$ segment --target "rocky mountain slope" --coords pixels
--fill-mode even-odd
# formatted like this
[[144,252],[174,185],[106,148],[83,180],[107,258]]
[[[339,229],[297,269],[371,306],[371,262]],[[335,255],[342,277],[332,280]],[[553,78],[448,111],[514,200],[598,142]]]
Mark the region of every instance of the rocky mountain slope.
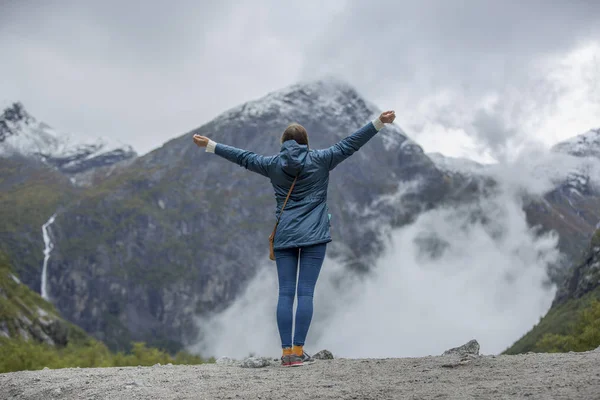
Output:
[[589,157],[600,158],[600,129],[592,129],[592,130],[562,142],[553,146],[553,151],[555,152],[568,154],[579,157]]
[[[573,339],[574,334],[584,334],[587,346],[600,346],[600,303],[596,304],[595,301],[600,301],[600,229],[598,229],[588,245],[584,255],[569,268],[565,278],[560,284],[552,306],[544,317],[528,332],[512,346],[506,350],[506,354],[515,354],[530,351],[547,351],[548,343],[544,344],[543,339],[553,338],[549,335],[560,335],[571,338],[571,343],[562,341],[568,348],[561,351],[573,350],[576,345]],[[579,329],[584,332],[574,332]],[[580,325],[585,322],[585,326]],[[590,314],[581,314],[587,312]]]
[[579,299],[594,291],[600,287],[600,227],[593,236],[586,253],[582,259],[576,262],[570,270],[569,276],[565,281],[558,292],[555,300],[552,306],[558,306],[565,303],[570,300]]
[[[135,338],[176,348],[198,337],[193,316],[218,311],[230,303],[261,264],[268,263],[268,235],[274,221],[274,198],[268,180],[197,148],[191,140],[193,133],[204,134],[217,141],[265,154],[278,152],[280,134],[290,121],[299,121],[311,132],[310,141],[312,147],[320,148],[332,145],[378,115],[378,110],[364,101],[351,86],[338,82],[321,81],[290,87],[229,110],[198,129],[165,143],[162,147],[136,160],[124,171],[90,190],[66,212],[58,214],[51,230],[55,246],[49,265],[48,285],[50,298],[65,315],[113,347],[119,348],[121,342]],[[378,226],[406,223],[423,208],[430,207],[448,190],[443,176],[415,143],[411,142],[397,126],[391,126],[376,137],[349,162],[341,164],[331,176],[329,197],[335,243],[330,251],[356,270],[366,270],[383,246]],[[399,182],[420,181],[420,188],[397,200],[381,201],[382,196],[397,194]],[[368,216],[363,210],[372,209]]]
[[543,232],[554,231],[559,234],[559,247],[564,256],[560,264],[556,266],[552,272],[554,281],[558,283],[565,278],[565,273],[575,260],[579,259],[586,250],[590,238],[596,229],[600,228],[600,130],[593,130],[554,145],[549,154],[532,154],[510,166],[495,164],[482,165],[470,160],[447,157],[440,154],[428,154],[439,169],[455,178],[459,177],[474,185],[485,185],[490,183],[513,186],[522,193],[524,210],[530,226],[540,226]]
[[61,209],[78,196],[78,191],[64,174],[48,166],[39,160],[17,155],[4,158],[0,156],[0,250],[10,255],[15,271],[23,282],[30,288],[40,293],[42,268],[44,257],[43,251],[45,247],[42,231],[42,225],[47,222],[51,215]]
[[[65,347],[68,343],[85,340],[87,336],[84,331],[63,319],[56,310],[54,306],[46,301],[20,281],[15,272],[11,267],[5,254],[0,253],[0,339],[15,339],[46,344],[52,346]],[[0,342],[0,347],[4,343]]]
[[[591,130],[585,133],[555,145],[552,149],[553,154],[560,156],[566,155],[577,158],[575,163],[561,163],[559,157],[553,167],[562,169],[562,177],[556,188],[545,195],[546,202],[541,206],[547,214],[557,213],[561,218],[549,218],[549,226],[561,229],[561,241],[574,243],[574,247],[581,249],[579,253],[572,251],[568,267],[564,269],[558,281],[558,289],[551,307],[543,318],[512,346],[506,350],[507,355],[531,351],[547,351],[546,347],[558,342],[567,347],[575,347],[576,329],[584,329],[587,343],[600,344],[600,320],[594,320],[593,313],[594,301],[600,300],[600,191],[598,182],[600,175],[598,164],[600,160],[600,130]],[[578,237],[587,236],[591,230],[591,239],[582,244]],[[580,326],[584,322],[592,325]]]
[[72,178],[72,182],[77,182],[79,177],[87,177],[90,171],[112,166],[118,163],[134,159],[137,155],[131,146],[106,138],[100,138],[89,140],[81,140],[72,135],[57,131],[45,123],[39,121],[27,112],[21,103],[16,102],[4,110],[0,117],[0,157],[5,158],[12,155],[18,155],[37,159]]
[[181,352],[173,357],[160,349],[146,347],[143,343],[132,343],[127,352],[113,353],[102,343],[94,339],[78,327],[64,319],[52,304],[30,289],[20,280],[5,254],[0,251],[0,373],[24,370],[39,370],[45,368],[75,368],[150,365],[164,363],[193,365],[205,362],[199,356]]
[[131,147],[102,138],[95,140],[80,140],[75,136],[62,133],[39,121],[25,110],[22,104],[17,102],[4,110],[0,115],[0,222],[0,250],[10,255],[17,273],[26,285],[39,293],[41,289],[42,271],[45,244],[41,226],[46,223],[52,215],[76,200],[85,188],[104,179],[124,167],[135,158],[136,154]]
[[[63,315],[114,349],[124,349],[134,339],[176,351],[203,334],[194,317],[219,312],[230,304],[261,265],[269,264],[267,239],[274,221],[274,200],[271,187],[266,179],[197,148],[190,139],[195,132],[214,140],[264,154],[278,153],[280,133],[293,120],[306,126],[313,149],[332,145],[378,115],[380,111],[344,82],[329,80],[296,84],[228,110],[199,128],[178,137],[140,158],[123,151],[112,152],[106,146],[95,152],[78,152],[57,139],[43,142],[58,144],[45,148],[34,140],[57,135],[16,106],[4,114],[0,163],[0,206],[8,228],[0,233],[1,244],[11,256],[21,279],[30,287],[41,291],[45,249],[52,249],[46,262],[45,293]],[[413,221],[422,211],[442,205],[472,204],[469,218],[494,223],[478,205],[480,196],[494,196],[504,182],[487,168],[470,162],[428,155],[395,124],[384,129],[370,143],[332,172],[329,197],[334,241],[327,252],[354,273],[368,272],[385,247],[386,233]],[[560,232],[560,248],[569,258],[582,250],[598,218],[597,191],[588,178],[591,171],[575,161],[572,178],[559,174],[543,197],[528,199],[525,205],[530,224]],[[436,256],[444,244],[434,237],[425,237],[418,244],[424,253]],[[587,158],[558,151],[557,155],[570,162]]]

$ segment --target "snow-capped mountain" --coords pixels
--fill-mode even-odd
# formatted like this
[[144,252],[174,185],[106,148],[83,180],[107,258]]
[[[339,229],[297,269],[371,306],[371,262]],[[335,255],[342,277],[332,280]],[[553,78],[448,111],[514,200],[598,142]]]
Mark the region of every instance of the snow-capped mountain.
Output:
[[558,189],[568,189],[572,194],[577,195],[587,194],[600,189],[600,128],[573,137],[556,144],[547,152],[540,151],[535,154],[527,154],[511,164],[481,164],[465,158],[458,158],[446,156],[439,153],[428,153],[429,158],[435,163],[438,168],[448,173],[469,176],[505,177],[509,176],[518,184],[520,176],[524,186],[534,180],[541,185],[537,187],[543,194]]
[[566,174],[561,185],[575,195],[579,196],[590,193],[590,191],[600,190],[600,129],[595,129],[561,142],[551,148],[551,153],[555,155],[554,160],[563,160],[564,170],[562,172]]
[[593,129],[585,133],[559,143],[552,147],[552,152],[568,154],[579,157],[594,157],[600,159],[600,128],[598,129]]
[[[118,180],[108,180],[98,186],[95,196],[82,199],[57,216],[51,227],[53,250],[47,266],[47,293],[59,310],[70,320],[116,346],[130,331],[137,340],[164,338],[177,343],[195,340],[194,313],[211,313],[230,303],[266,260],[263,242],[272,226],[275,205],[269,180],[197,148],[192,141],[192,133],[205,135],[218,142],[268,155],[279,153],[281,133],[290,122],[296,121],[308,129],[311,148],[327,148],[355,131],[380,113],[349,85],[329,80],[294,85],[233,108],[194,130],[169,141],[156,150],[137,158],[134,167],[125,167]],[[385,128],[347,162],[341,163],[331,175],[328,197],[334,241],[327,251],[353,270],[368,271],[386,244],[382,227],[405,224],[423,208],[433,206],[446,191],[443,176],[417,145],[408,138],[396,124]],[[398,194],[400,182],[416,182],[420,184],[413,192]],[[109,310],[114,325],[108,326],[102,310]],[[193,246],[182,246],[190,240],[197,241]],[[87,245],[86,251],[71,251],[80,248]],[[92,227],[115,227],[97,230]]]
[[118,162],[134,158],[138,155],[131,146],[105,138],[99,138],[91,140],[82,140],[75,136],[57,131],[45,123],[37,120],[26,111],[22,104],[17,102],[6,108],[0,116],[0,156],[9,156],[14,154],[35,157],[69,175],[83,173],[95,168],[109,166]]
[[[567,267],[583,251],[595,229],[600,228],[600,129],[587,132],[556,144],[548,151],[531,152],[512,163],[479,164],[468,159],[448,157],[438,153],[428,155],[439,169],[452,176],[458,176],[472,182],[492,181],[512,191],[523,198],[528,221],[533,226],[542,226],[560,233],[559,246],[562,252],[566,255],[563,267]],[[567,269],[557,272],[562,274]]]
[[[361,107],[371,112],[370,118],[378,117],[378,107],[371,102],[358,96],[354,88],[345,81],[333,78],[329,78],[324,80],[301,82],[271,92],[261,98],[244,103],[225,112],[219,116],[217,123],[226,123],[234,119],[243,124],[253,123],[259,118],[273,118],[279,115],[303,116],[304,120],[324,116],[333,117],[340,121],[352,124],[357,122],[354,107]],[[422,153],[422,148],[415,142],[398,126],[394,125],[380,133],[386,150],[397,147],[405,151],[413,150]]]
[[[55,207],[38,220],[38,244],[22,250],[20,254],[38,254],[38,261],[31,267],[25,257],[15,257],[19,268],[36,272],[20,277],[27,286],[39,288],[44,262],[42,236],[44,228],[52,243],[52,253],[46,261],[45,292],[64,316],[117,350],[131,340],[171,343],[175,349],[196,339],[195,315],[217,313],[235,300],[266,261],[265,243],[273,223],[275,205],[269,181],[196,147],[191,140],[193,132],[208,136],[215,141],[267,155],[279,152],[281,133],[290,122],[299,122],[308,129],[311,148],[325,148],[333,145],[379,114],[380,110],[349,85],[332,79],[295,84],[232,108],[194,130],[169,141],[156,150],[137,158],[134,164],[123,168],[117,180],[109,178],[95,185],[93,196],[82,196],[66,206],[51,220]],[[427,154],[396,124],[386,127],[348,161],[339,165],[331,176],[328,195],[333,239],[327,254],[344,268],[344,276],[375,271],[379,258],[385,255],[390,231],[402,229],[415,237],[402,243],[408,258],[423,259],[428,266],[441,256],[450,244],[438,229],[437,215],[443,225],[456,224],[449,236],[466,224],[488,225],[490,240],[502,240],[508,225],[502,198],[485,201],[501,192],[492,173],[501,174],[501,167]],[[0,154],[12,151],[44,157],[47,162],[65,160],[64,166],[78,165],[75,161],[93,158],[96,142],[79,147],[28,115],[20,105],[5,112],[0,127]],[[560,232],[563,250],[575,254],[590,228],[586,224],[600,208],[600,196],[584,195],[581,201],[571,201],[558,189],[544,202],[527,208],[527,222]],[[539,170],[558,174],[567,165],[547,161]],[[24,226],[18,236],[10,232],[9,243],[23,243],[30,226]],[[554,154],[559,159],[574,163],[581,159],[569,154]],[[452,254],[464,254],[462,245],[451,245]],[[414,228],[409,228],[428,210],[433,211]],[[405,261],[399,258],[397,269],[405,268]],[[522,175],[513,171],[504,175],[518,178]],[[6,204],[21,204],[16,200]],[[456,214],[446,214],[456,208]]]

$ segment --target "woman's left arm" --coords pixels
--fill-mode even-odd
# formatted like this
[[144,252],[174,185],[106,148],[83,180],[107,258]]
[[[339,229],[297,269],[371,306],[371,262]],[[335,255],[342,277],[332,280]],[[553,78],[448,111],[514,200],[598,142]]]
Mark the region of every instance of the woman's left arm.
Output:
[[216,154],[253,172],[269,177],[269,167],[274,156],[267,157],[245,150],[215,142],[203,136],[198,135],[194,135],[193,140],[200,147],[205,147],[207,152]]

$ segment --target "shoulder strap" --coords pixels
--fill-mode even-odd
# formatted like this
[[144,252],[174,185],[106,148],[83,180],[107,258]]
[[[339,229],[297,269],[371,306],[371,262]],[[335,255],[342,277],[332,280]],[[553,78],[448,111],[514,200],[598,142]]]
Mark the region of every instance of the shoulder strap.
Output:
[[286,198],[283,205],[280,213],[277,220],[277,224],[278,224],[284,209],[288,201],[296,182],[297,178],[297,176],[296,176],[289,190]]

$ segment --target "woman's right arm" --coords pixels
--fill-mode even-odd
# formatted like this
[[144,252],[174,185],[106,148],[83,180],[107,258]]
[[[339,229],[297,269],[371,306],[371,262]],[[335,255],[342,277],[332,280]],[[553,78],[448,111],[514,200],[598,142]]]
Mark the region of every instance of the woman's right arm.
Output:
[[231,146],[215,142],[212,140],[206,137],[198,135],[194,135],[193,140],[200,147],[205,147],[207,152],[215,154],[223,158],[249,170],[264,176],[269,177],[269,167],[273,158],[272,156],[267,156],[259,155],[253,152],[241,149]]
[[349,136],[327,149],[321,150],[319,151],[322,158],[326,164],[329,170],[333,169],[340,163],[349,157],[357,151],[382,129],[386,123],[392,123],[395,118],[395,114],[394,111],[387,111],[383,113],[376,119],[370,122]]

